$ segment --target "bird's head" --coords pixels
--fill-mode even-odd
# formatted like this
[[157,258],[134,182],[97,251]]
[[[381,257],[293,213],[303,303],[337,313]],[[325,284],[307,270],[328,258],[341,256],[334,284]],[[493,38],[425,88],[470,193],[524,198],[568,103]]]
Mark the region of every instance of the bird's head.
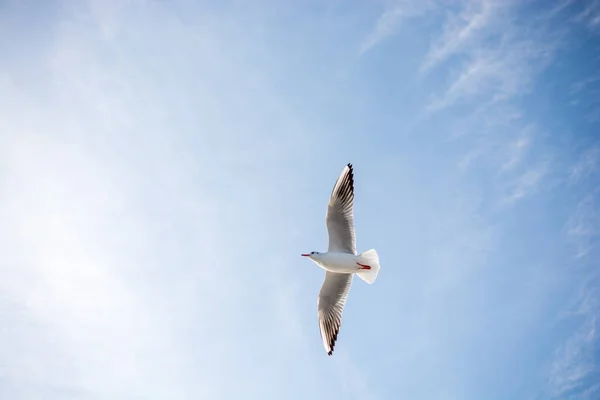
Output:
[[301,254],[301,256],[305,257],[314,258],[314,257],[319,255],[320,253],[316,251],[313,251],[310,253]]

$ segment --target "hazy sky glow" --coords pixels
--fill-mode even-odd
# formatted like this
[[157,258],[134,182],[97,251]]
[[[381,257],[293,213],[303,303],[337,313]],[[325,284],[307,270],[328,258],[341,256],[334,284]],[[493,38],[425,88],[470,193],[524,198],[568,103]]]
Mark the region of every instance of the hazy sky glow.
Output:
[[[490,400],[599,399],[600,382],[600,1],[309,1],[8,1],[0,4],[0,138],[0,399],[433,399]],[[376,248],[383,266],[374,286],[355,279],[344,313],[344,320],[333,358],[325,355],[318,332],[316,299],[325,274],[300,253],[326,250],[325,212],[328,196],[342,167],[354,163],[356,183],[355,217],[358,251]]]

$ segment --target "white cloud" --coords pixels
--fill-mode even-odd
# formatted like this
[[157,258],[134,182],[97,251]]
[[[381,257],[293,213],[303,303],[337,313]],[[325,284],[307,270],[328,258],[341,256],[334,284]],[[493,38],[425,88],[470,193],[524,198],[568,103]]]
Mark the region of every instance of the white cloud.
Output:
[[595,83],[600,81],[600,73],[596,73],[591,76],[581,80],[574,82],[570,87],[570,93],[572,96],[577,95],[584,91],[591,85]]
[[583,9],[574,19],[579,22],[583,22],[591,31],[596,32],[600,32],[600,1],[596,0],[586,1]]
[[534,193],[542,180],[547,173],[547,167],[543,164],[538,166],[534,167],[527,170],[514,179],[509,181],[505,189],[505,193],[499,202],[503,205],[511,205],[523,198]]
[[556,398],[596,399],[600,393],[600,387],[597,383],[600,376],[597,360],[597,353],[600,336],[598,328],[598,317],[600,310],[600,304],[597,255],[600,241],[600,215],[598,211],[598,199],[600,195],[600,187],[597,182],[600,158],[600,154],[597,146],[582,152],[571,171],[566,187],[572,195],[579,196],[579,200],[569,213],[569,217],[565,225],[565,234],[572,247],[576,268],[569,269],[570,276],[584,276],[575,294],[573,302],[567,308],[567,312],[561,316],[560,322],[576,326],[559,346],[553,359],[549,382],[550,393]]
[[[568,149],[556,149],[554,138],[565,134],[554,130],[552,118],[538,121],[528,114],[528,105],[537,102],[536,89],[541,76],[573,39],[569,31],[573,26],[565,14],[570,13],[577,2],[563,3],[546,12],[540,3],[540,12],[533,13],[531,8],[521,2],[480,0],[455,2],[434,8],[433,17],[441,20],[441,32],[433,39],[419,71],[421,80],[432,85],[430,101],[420,119],[424,126],[430,121],[453,141],[448,152],[457,148],[465,150],[455,163],[460,170],[461,184],[471,180],[475,183],[469,192],[475,198],[483,198],[481,207],[493,215],[512,218],[520,216],[516,203],[530,199],[528,206],[543,206],[548,215],[535,217],[560,226],[566,221],[560,217],[573,210],[565,230],[569,239],[575,243],[577,257],[557,258],[557,271],[552,268],[553,261],[533,253],[538,250],[523,249],[524,258],[519,257],[516,250],[507,246],[503,250],[521,264],[514,277],[515,281],[527,281],[523,271],[531,271],[528,262],[540,262],[540,272],[531,291],[542,297],[569,290],[579,282],[575,269],[581,271],[586,263],[597,265],[592,256],[597,248],[597,194],[590,195],[590,178],[597,168],[595,150],[590,150],[571,171],[564,167],[572,155]],[[543,332],[551,352],[560,344],[553,361],[549,384],[551,394],[557,398],[596,398],[598,393],[596,357],[598,337],[596,307],[579,320],[551,332]],[[521,244],[534,247],[538,241],[565,239],[562,233],[543,232],[529,225],[527,231],[536,232],[535,240],[519,236],[518,227],[509,234]],[[574,84],[569,95],[577,99],[580,105],[587,105],[585,97],[597,98],[587,91],[594,81],[593,77]],[[588,193],[580,198],[565,185],[565,171],[571,174],[571,187],[586,180],[585,186],[576,189]],[[542,300],[545,309],[532,312],[533,319],[551,317],[545,314],[553,301],[561,302],[560,298]],[[492,243],[502,247],[502,230],[516,221],[504,225],[502,221],[497,224],[499,235]],[[593,305],[598,292],[593,289],[584,303]],[[471,265],[462,259],[449,260],[451,265]],[[540,252],[559,255],[561,250],[540,248]],[[395,28],[401,19],[398,15],[387,20]],[[451,287],[452,281],[441,278],[442,288]],[[393,32],[386,23],[382,32]],[[554,196],[534,196],[539,193],[550,193]],[[457,280],[466,280],[466,276],[457,274]],[[444,271],[436,270],[436,274],[445,277]],[[500,275],[505,278],[505,264]],[[548,283],[551,278],[561,282]],[[505,296],[498,304],[508,301]],[[561,98],[548,100],[560,102]]]
[[578,291],[575,301],[569,310],[569,314],[563,316],[562,321],[574,323],[577,327],[556,350],[549,373],[549,391],[553,398],[564,398],[593,399],[600,393],[600,385],[595,384],[600,374],[596,361],[597,344],[600,337],[597,315],[600,310],[599,295],[597,287],[597,271],[594,270],[583,282]]
[[600,147],[596,146],[590,148],[583,152],[579,158],[574,164],[570,171],[569,178],[569,188],[573,190],[579,187],[586,188],[578,203],[571,213],[566,225],[566,231],[569,238],[575,247],[575,253],[577,258],[581,258],[587,256],[591,251],[597,247],[600,239],[600,215],[598,212],[598,200],[600,196],[600,187],[597,183],[598,176],[600,176]]
[[600,215],[598,212],[598,190],[584,196],[573,211],[567,223],[567,234],[576,247],[576,257],[579,258],[586,256],[598,245],[600,238]]
[[463,100],[494,103],[511,100],[515,97],[530,92],[536,75],[548,65],[556,45],[552,42],[544,42],[527,38],[519,39],[511,37],[511,33],[506,33],[497,48],[481,47],[473,47],[465,56],[466,61],[462,61],[462,70],[451,79],[451,83],[441,96],[432,101],[428,108],[432,112],[451,106]]
[[600,172],[600,146],[596,146],[590,148],[583,152],[583,153],[579,159],[572,168],[570,174],[570,178],[573,183],[579,182],[591,176],[598,175]]
[[484,0],[478,1],[468,1],[461,3],[464,7],[455,13],[450,13],[447,19],[441,36],[435,40],[427,55],[422,67],[423,71],[428,71],[455,54],[463,52],[469,52],[473,45],[479,46],[492,35],[497,34],[497,30],[506,22],[502,20],[508,17],[505,11],[512,3],[504,1]]
[[523,133],[522,135],[510,143],[509,143],[506,156],[506,161],[502,165],[500,169],[502,173],[513,169],[523,160],[530,145],[531,140],[529,136]]
[[457,9],[447,10],[441,34],[434,39],[422,64],[421,71],[429,76],[445,75],[448,82],[447,86],[433,95],[425,110],[425,115],[430,118],[445,111],[459,114],[463,122],[448,128],[450,134],[457,139],[469,134],[475,143],[458,164],[459,168],[465,172],[468,166],[472,172],[483,166],[497,173],[492,190],[500,206],[512,205],[524,198],[537,192],[543,179],[552,172],[549,160],[553,153],[541,142],[535,142],[537,127],[517,103],[533,91],[538,76],[553,60],[560,45],[563,31],[551,28],[548,18],[535,19],[525,28],[520,20],[520,3],[485,0],[461,2]]
[[359,54],[365,53],[375,47],[385,39],[391,36],[396,32],[403,21],[409,19],[422,15],[432,9],[436,4],[430,0],[419,1],[401,0],[388,5],[383,13],[377,20],[374,28],[366,37],[361,44],[359,50]]
[[500,166],[499,171],[500,174],[507,174],[519,168],[526,162],[530,152],[536,146],[535,139],[538,133],[535,124],[530,124],[526,125],[518,132],[514,135],[506,134],[507,138],[502,138],[500,148],[498,149]]
[[462,2],[457,11],[449,11],[446,16],[443,30],[439,37],[434,39],[421,68],[422,73],[432,73],[435,68],[451,60],[458,64],[458,69],[452,69],[449,78],[449,84],[442,94],[437,94],[429,105],[427,110],[434,112],[454,105],[464,101],[475,101],[480,105],[489,103],[496,104],[529,93],[537,75],[550,64],[559,45],[563,34],[562,30],[549,29],[548,19],[533,20],[525,28],[517,18],[520,3],[509,1],[479,0]]
[[[579,389],[582,382],[590,375],[595,374],[596,367],[593,356],[595,344],[598,338],[597,326],[595,319],[591,319],[575,334],[566,341],[566,342],[557,352],[552,371],[550,384],[554,389],[554,396],[558,397],[562,396],[575,389]],[[592,399],[591,392],[589,397],[578,397],[584,399]],[[597,393],[593,386],[587,389]]]
[[571,99],[568,103],[572,106],[587,110],[586,115],[586,119],[593,124],[600,120],[600,73],[592,73],[589,77],[575,81],[570,87],[569,95]]

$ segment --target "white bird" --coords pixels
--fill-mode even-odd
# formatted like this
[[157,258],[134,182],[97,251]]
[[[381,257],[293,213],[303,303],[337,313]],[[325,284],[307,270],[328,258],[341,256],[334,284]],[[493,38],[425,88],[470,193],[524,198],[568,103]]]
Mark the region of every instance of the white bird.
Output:
[[354,273],[371,285],[376,279],[380,268],[378,253],[373,249],[357,255],[356,251],[355,234],[353,216],[354,190],[354,178],[352,164],[348,164],[341,173],[335,185],[331,194],[326,215],[326,221],[329,237],[329,247],[327,252],[321,253],[314,251],[309,254],[301,254],[309,258],[326,271],[325,279],[318,297],[318,315],[320,331],[324,347],[328,355],[332,355],[342,321],[342,313],[351,285]]

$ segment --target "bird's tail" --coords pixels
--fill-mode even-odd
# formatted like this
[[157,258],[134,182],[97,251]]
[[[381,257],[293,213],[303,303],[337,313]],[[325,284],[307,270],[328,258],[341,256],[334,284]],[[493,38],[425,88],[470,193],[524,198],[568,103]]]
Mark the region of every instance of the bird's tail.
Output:
[[374,283],[380,270],[379,259],[377,252],[373,249],[371,249],[362,253],[358,255],[359,259],[358,262],[363,265],[371,268],[369,269],[361,269],[358,273],[357,271],[358,276],[366,282],[370,284]]

